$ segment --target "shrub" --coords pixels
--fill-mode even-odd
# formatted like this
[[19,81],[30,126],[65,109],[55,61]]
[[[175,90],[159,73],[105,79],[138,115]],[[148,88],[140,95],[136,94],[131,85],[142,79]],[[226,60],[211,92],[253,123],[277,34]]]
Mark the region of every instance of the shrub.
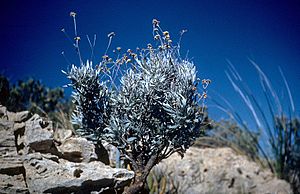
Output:
[[88,62],[85,64],[78,68],[73,65],[70,72],[66,73],[68,78],[71,80],[71,84],[68,86],[72,86],[74,90],[72,94],[73,99],[74,109],[72,116],[72,123],[79,127],[77,131],[79,134],[84,136],[88,139],[96,142],[100,139],[104,133],[104,129],[108,124],[110,116],[110,110],[109,99],[111,95],[106,82],[100,81],[101,70],[92,68],[92,63]]
[[[191,61],[181,58],[179,52],[179,45],[173,47],[169,32],[161,30],[158,20],[153,20],[153,28],[154,38],[158,44],[157,48],[148,43],[147,48],[134,52],[129,49],[126,54],[114,60],[109,57],[106,51],[102,61],[94,68],[91,62],[81,63],[80,67],[72,66],[71,70],[66,73],[71,82],[70,86],[74,88],[73,94],[75,106],[73,117],[73,122],[79,125],[79,133],[94,141],[100,142],[104,140],[117,147],[123,157],[129,161],[135,173],[135,177],[131,186],[126,189],[125,193],[136,193],[142,191],[146,183],[146,179],[152,167],[175,152],[183,156],[186,150],[201,133],[200,128],[203,124],[204,116],[204,108],[202,104],[206,96],[205,90],[211,80],[204,80],[196,79],[196,70],[194,65]],[[203,86],[204,92],[200,94],[197,88],[199,84]],[[78,38],[75,38],[75,46],[79,52]],[[114,34],[110,33],[109,45]],[[75,14],[71,14],[75,22]]]

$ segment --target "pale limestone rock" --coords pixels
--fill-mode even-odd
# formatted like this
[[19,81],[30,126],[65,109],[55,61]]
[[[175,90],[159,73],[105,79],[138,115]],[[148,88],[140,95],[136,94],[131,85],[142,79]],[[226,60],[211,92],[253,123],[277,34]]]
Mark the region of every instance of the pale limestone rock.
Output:
[[4,120],[8,120],[7,112],[7,108],[4,106],[0,104],[0,119]]
[[[154,171],[163,171],[173,183],[177,184],[179,193],[199,194],[212,193],[256,193],[260,194],[267,193],[282,193],[287,194],[292,193],[291,187],[286,181],[278,179],[267,169],[261,168],[257,163],[250,161],[244,156],[236,154],[231,148],[206,148],[202,149],[194,147],[191,147],[185,155],[183,159],[178,155],[174,154],[170,157],[162,161],[159,165],[155,167]],[[168,187],[171,183],[170,181]]]
[[51,147],[53,147],[53,133],[52,122],[43,120],[42,118],[37,115],[34,115],[34,116],[27,121],[26,121],[25,125],[24,141],[24,145],[29,149],[26,151],[30,152],[37,151],[47,153],[45,152],[50,152]]
[[58,147],[58,151],[62,153],[62,158],[66,159],[70,161],[77,162],[89,162],[95,160],[99,159],[98,158],[95,152],[95,148],[94,144],[84,138],[80,137],[72,137],[68,139],[67,139],[59,146]]
[[61,143],[68,139],[68,138],[72,137],[73,133],[72,130],[59,128],[55,130],[54,135],[54,140],[59,143]]
[[128,183],[134,176],[134,173],[125,169],[118,169],[112,168],[98,161],[93,161],[89,163],[76,163],[61,159],[55,159],[55,156],[51,157],[38,153],[32,153],[27,155],[24,161],[24,165],[26,172],[26,180],[30,193],[81,193],[79,192],[89,193],[93,191],[98,191],[107,187],[112,188],[116,188],[121,187]]
[[15,113],[13,112],[8,111],[7,108],[1,105],[0,106],[0,119],[9,121],[14,122],[21,123],[19,122],[24,122],[30,118],[31,114],[29,111],[23,111]]
[[7,111],[8,120],[14,122],[18,123],[23,122],[24,122],[30,118],[31,114],[29,111],[25,111],[19,112],[16,113]]
[[17,150],[15,143],[15,137],[13,125],[14,123],[10,121],[0,119],[0,124],[0,173],[5,174],[13,175],[21,173],[23,168],[21,157],[18,155]]
[[[45,120],[38,115],[34,115],[29,120],[27,117],[27,112],[15,113],[7,111],[5,107],[0,106],[0,193],[92,193],[113,192],[114,189],[120,189],[131,181],[134,176],[134,173],[125,169],[115,169],[108,166],[99,161],[94,161],[101,158],[102,151],[99,146],[95,145],[83,138],[73,137],[70,130],[65,130],[57,136],[60,139],[54,139],[54,134],[51,122]],[[68,161],[62,158],[78,162],[76,163]]]
[[0,174],[0,193],[4,193],[11,194],[9,193],[24,194],[28,194],[29,192],[26,186],[23,175],[22,174],[10,176],[5,174]]
[[[14,126],[14,122],[10,121],[6,118],[4,113],[0,119],[0,193],[28,193],[23,176],[24,171],[23,162],[21,156],[17,153],[17,149],[15,141],[16,132]],[[0,112],[5,112],[2,106]]]

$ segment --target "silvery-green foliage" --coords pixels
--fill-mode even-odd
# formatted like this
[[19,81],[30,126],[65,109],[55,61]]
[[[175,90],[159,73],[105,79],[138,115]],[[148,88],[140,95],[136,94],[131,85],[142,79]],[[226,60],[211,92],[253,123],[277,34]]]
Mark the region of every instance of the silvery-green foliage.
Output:
[[150,46],[149,49],[141,51],[138,55],[133,55],[133,62],[131,67],[121,79],[120,89],[119,92],[111,96],[111,106],[113,107],[109,124],[105,131],[107,140],[111,143],[119,148],[121,152],[130,159],[135,158],[141,158],[145,165],[152,155],[157,155],[160,160],[167,157],[175,152],[183,154],[186,150],[199,135],[203,119],[203,108],[199,103],[201,98],[197,91],[197,86],[199,81],[196,77],[195,65],[191,62],[180,58],[177,47],[162,48],[160,45],[156,50]]
[[106,81],[101,81],[100,77],[103,73],[100,68],[93,68],[92,63],[87,60],[87,64],[83,64],[79,67],[72,65],[71,69],[68,73],[64,72],[72,83],[67,86],[71,86],[73,89],[72,97],[75,108],[72,115],[72,122],[79,126],[78,133],[86,137],[91,140],[98,141],[101,137],[103,133],[103,129],[107,126],[110,114],[109,99],[109,92]]
[[[200,79],[196,79],[196,69],[194,64],[186,59],[181,59],[179,52],[179,45],[173,47],[169,32],[161,30],[158,20],[153,19],[153,35],[158,44],[157,49],[148,44],[148,48],[139,50],[135,53],[128,48],[127,54],[121,54],[121,47],[117,47],[117,51],[113,51],[118,55],[115,60],[108,56],[107,51],[114,33],[108,34],[109,44],[102,60],[95,69],[90,62],[83,64],[80,56],[81,66],[77,67],[73,65],[70,71],[66,73],[74,90],[73,95],[75,106],[73,117],[73,122],[79,125],[80,134],[90,138],[91,140],[100,141],[104,140],[117,147],[123,156],[130,160],[134,170],[143,174],[137,182],[144,181],[153,166],[177,151],[181,156],[200,134],[200,129],[203,125],[204,115],[203,99],[207,96],[205,92],[200,94],[197,89]],[[204,91],[211,80],[202,80]],[[79,52],[78,38],[76,46]]]

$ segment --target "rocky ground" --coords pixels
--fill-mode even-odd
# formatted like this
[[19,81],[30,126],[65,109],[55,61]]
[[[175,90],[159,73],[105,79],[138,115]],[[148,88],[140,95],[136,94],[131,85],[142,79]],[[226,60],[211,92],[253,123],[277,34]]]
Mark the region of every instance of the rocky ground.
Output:
[[[54,130],[51,122],[37,115],[32,115],[27,111],[16,113],[8,112],[6,108],[0,105],[0,193],[95,193],[112,193],[130,182],[134,176],[134,172],[124,169],[113,168],[107,165],[109,161],[104,159],[108,157],[104,155],[103,148],[96,146],[85,139],[80,137],[74,137],[71,130],[63,129],[58,129]],[[175,154],[158,165],[153,170],[153,172],[160,172],[167,177],[167,187],[164,188],[165,192],[175,187],[178,193],[196,194],[213,193],[280,193],[285,194],[292,193],[290,185],[285,181],[277,179],[270,171],[263,169],[257,164],[248,160],[245,156],[237,155],[234,151],[229,148],[199,148],[193,147],[188,150],[183,159],[179,156]]]
[[129,182],[134,177],[134,173],[125,169],[112,168],[106,164],[108,161],[101,162],[101,150],[94,145],[83,138],[72,136],[71,130],[59,129],[54,131],[51,122],[37,115],[31,116],[29,112],[25,111],[24,112],[14,113],[7,111],[5,107],[0,106],[0,193],[100,193],[105,190],[107,194],[122,187]]
[[268,169],[264,169],[254,162],[249,161],[245,156],[239,155],[229,148],[203,148],[191,147],[182,159],[179,155],[174,154],[169,158],[161,162],[154,170],[167,175],[168,184],[168,188],[176,187],[178,193],[200,194],[221,194],[225,193],[236,194],[252,193],[259,194],[287,194],[292,193],[290,184],[283,180],[277,179]]

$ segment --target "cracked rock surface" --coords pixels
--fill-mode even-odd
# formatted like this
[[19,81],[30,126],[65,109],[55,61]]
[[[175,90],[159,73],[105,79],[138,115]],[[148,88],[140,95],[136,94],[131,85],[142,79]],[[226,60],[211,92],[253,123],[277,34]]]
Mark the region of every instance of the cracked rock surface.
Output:
[[[134,173],[125,169],[113,168],[107,165],[108,161],[103,161],[105,153],[100,151],[99,145],[95,145],[81,137],[75,137],[70,130],[64,129],[54,129],[51,122],[37,115],[32,115],[27,111],[16,113],[9,112],[6,108],[0,105],[0,193],[53,193],[57,194],[79,193],[114,193],[113,189],[121,189],[133,179]],[[152,170],[163,172],[167,179],[166,193],[170,187],[176,185],[178,193],[196,194],[229,193],[278,193],[285,194],[292,193],[291,187],[286,181],[278,179],[268,170],[260,167],[257,163],[249,161],[245,156],[239,155],[229,148],[203,148],[191,147],[187,152],[182,160],[180,156],[174,154],[169,158],[164,160]]]
[[293,193],[290,184],[284,180],[278,179],[268,169],[264,169],[254,162],[248,160],[245,156],[236,154],[231,148],[205,148],[191,147],[182,159],[179,155],[175,154],[168,158],[162,161],[159,165],[155,167],[154,172],[157,171],[162,172],[167,175],[169,180],[168,187],[172,184],[177,186],[178,193],[201,194],[223,193],[238,194],[242,193],[265,194],[278,193],[285,194],[289,194]]
[[34,153],[32,154],[28,154],[24,160],[24,166],[26,170],[26,181],[30,193],[69,193],[73,192],[82,193],[87,193],[109,187],[121,187],[133,177],[133,172],[128,171],[125,169],[115,169],[103,164],[102,162],[94,161],[87,163],[76,163],[68,161],[64,159],[59,159],[50,155],[45,155],[38,153]]
[[73,136],[70,130],[60,129],[53,129],[52,122],[45,119],[37,115],[31,116],[29,112],[25,111],[17,113],[9,112],[5,107],[0,105],[0,193],[59,193],[63,194],[72,193],[101,193],[102,191],[109,192],[114,189],[121,189],[133,179],[134,173],[125,169],[112,168],[102,162],[101,154],[98,153],[97,147],[90,142],[83,138]]

